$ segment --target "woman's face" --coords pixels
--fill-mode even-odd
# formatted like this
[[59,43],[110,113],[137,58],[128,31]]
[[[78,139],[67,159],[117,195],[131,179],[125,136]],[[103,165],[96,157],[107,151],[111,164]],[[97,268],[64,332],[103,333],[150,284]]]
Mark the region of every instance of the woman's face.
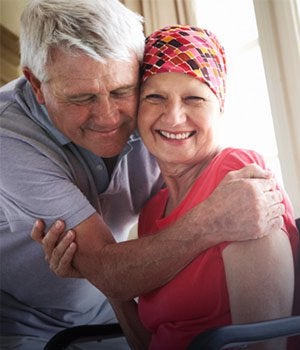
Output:
[[207,85],[192,77],[186,74],[178,73],[161,73],[149,77],[143,84],[141,88],[140,102],[138,116],[138,124],[139,130],[145,144],[153,155],[161,162],[192,165],[198,162],[205,160],[211,153],[215,152],[218,142],[216,135],[216,123],[219,119],[220,115],[220,106],[217,98]]

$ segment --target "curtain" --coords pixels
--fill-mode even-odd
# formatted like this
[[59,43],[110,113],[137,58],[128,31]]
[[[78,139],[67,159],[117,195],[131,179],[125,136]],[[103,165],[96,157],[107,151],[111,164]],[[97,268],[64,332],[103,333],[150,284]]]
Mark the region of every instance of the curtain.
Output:
[[167,25],[178,24],[185,24],[196,25],[196,19],[194,13],[194,5],[193,7],[194,0],[162,0],[164,1],[156,0],[120,0],[124,5],[134,11],[141,14],[144,17],[145,23],[144,22],[145,34],[147,35],[151,34],[155,30]]
[[265,69],[271,105],[279,156],[285,187],[292,201],[295,210],[296,216],[300,217],[300,117],[300,45],[300,8],[298,0],[286,0],[282,1],[274,0],[263,1],[259,0],[254,0],[255,9],[260,41]]

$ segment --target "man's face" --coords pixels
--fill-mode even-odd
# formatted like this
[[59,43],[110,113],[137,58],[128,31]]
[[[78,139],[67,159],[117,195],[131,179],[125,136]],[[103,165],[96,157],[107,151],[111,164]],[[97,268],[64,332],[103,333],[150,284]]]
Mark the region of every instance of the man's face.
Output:
[[47,82],[42,82],[39,88],[35,89],[38,102],[45,105],[51,119],[58,130],[75,143],[91,151],[95,154],[107,158],[115,156],[121,152],[129,137],[136,127],[136,118],[138,98],[139,72],[138,61],[134,57],[130,63],[122,61],[108,60],[106,64],[98,62],[83,54],[72,56],[59,51],[54,54],[54,62],[49,65],[47,71],[49,78]]

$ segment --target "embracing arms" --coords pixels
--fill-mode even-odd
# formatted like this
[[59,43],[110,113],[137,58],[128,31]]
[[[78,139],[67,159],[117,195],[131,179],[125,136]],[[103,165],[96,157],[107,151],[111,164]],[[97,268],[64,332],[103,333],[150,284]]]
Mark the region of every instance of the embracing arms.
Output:
[[[275,182],[271,179],[260,180],[256,177],[268,178],[270,175],[253,164],[241,170],[232,172],[228,174],[208,199],[197,206],[173,225],[155,235],[126,242],[116,244],[108,228],[98,214],[94,214],[73,229],[76,231],[76,241],[70,246],[74,238],[74,233],[69,234],[57,247],[60,235],[64,228],[62,222],[60,227],[53,226],[45,237],[43,233],[43,224],[39,221],[32,233],[33,238],[43,244],[46,257],[50,262],[51,268],[61,276],[76,276],[80,275],[86,278],[109,297],[125,300],[130,299],[165,284],[200,253],[207,248],[225,240],[242,240],[260,237],[279,228],[283,222],[281,216],[284,210],[281,203],[282,197],[281,193],[275,190]],[[72,256],[76,248],[73,263],[73,268],[61,258],[67,249]]]

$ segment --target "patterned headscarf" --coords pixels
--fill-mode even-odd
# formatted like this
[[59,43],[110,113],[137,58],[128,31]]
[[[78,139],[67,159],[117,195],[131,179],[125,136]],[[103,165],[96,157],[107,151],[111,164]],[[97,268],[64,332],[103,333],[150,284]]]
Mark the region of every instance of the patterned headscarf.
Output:
[[167,72],[176,72],[188,74],[207,84],[219,100],[221,111],[224,109],[224,104],[226,84],[226,61],[224,49],[214,34],[207,30],[191,26],[185,26],[177,25],[175,26],[168,26],[153,33],[146,40],[144,59],[142,69],[142,81],[145,81],[149,76],[160,73]]

